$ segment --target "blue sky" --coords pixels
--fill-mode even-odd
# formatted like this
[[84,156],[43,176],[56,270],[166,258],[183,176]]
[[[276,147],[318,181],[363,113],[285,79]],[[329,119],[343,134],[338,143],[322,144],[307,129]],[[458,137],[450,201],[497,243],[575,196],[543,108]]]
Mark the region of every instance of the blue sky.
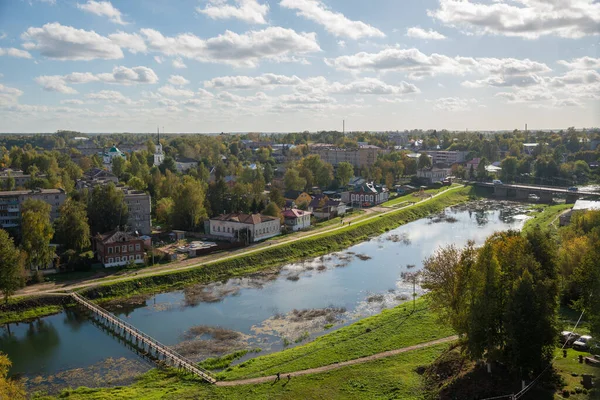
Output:
[[152,132],[158,124],[170,132],[291,131],[339,129],[344,118],[348,130],[398,130],[420,128],[485,130],[522,128],[526,122],[530,128],[600,127],[600,3],[596,0],[317,0],[131,0],[124,1],[64,0],[0,0],[0,115],[2,132],[51,132],[61,128],[90,132]]

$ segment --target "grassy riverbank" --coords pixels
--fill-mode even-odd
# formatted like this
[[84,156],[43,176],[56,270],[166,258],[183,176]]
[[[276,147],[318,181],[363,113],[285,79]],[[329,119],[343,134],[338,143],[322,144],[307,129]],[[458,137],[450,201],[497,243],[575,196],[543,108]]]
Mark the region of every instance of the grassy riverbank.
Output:
[[[534,214],[532,213],[533,218],[526,221],[524,226],[522,230],[523,233],[527,233],[535,229],[540,228],[544,230],[552,228],[551,224],[555,221],[562,212],[573,207],[573,204],[556,204],[558,205],[540,206],[536,207],[537,212]],[[558,221],[555,222],[555,227],[558,226]]]
[[169,272],[111,283],[102,284],[83,290],[83,294],[92,299],[105,300],[179,288],[194,283],[206,283],[252,273],[286,263],[338,251],[409,222],[414,221],[440,211],[447,207],[465,202],[476,197],[475,188],[467,187],[446,192],[433,199],[368,220],[357,222],[332,232],[327,232],[288,243],[269,247],[233,258],[202,264],[190,269]]
[[63,309],[65,298],[58,296],[41,296],[24,299],[11,300],[7,303],[0,303],[0,325],[16,322],[22,322],[32,320],[41,317],[54,314],[59,312]]

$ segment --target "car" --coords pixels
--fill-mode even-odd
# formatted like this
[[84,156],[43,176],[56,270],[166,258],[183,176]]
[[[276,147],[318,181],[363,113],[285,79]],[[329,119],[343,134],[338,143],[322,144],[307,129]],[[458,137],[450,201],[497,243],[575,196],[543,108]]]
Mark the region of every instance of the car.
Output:
[[561,344],[565,344],[568,346],[570,346],[576,341],[580,338],[580,335],[576,333],[569,331],[562,331],[559,336],[559,339]]
[[572,348],[578,350],[583,351],[588,350],[592,340],[592,337],[588,335],[583,335],[585,336],[582,336],[573,343]]
[[498,180],[493,180],[493,184],[496,185],[503,185],[502,181]]
[[578,192],[578,187],[576,187],[572,186],[574,187],[569,187],[567,190],[570,192]]
[[537,201],[541,198],[538,195],[534,194],[530,194],[528,197],[530,201]]

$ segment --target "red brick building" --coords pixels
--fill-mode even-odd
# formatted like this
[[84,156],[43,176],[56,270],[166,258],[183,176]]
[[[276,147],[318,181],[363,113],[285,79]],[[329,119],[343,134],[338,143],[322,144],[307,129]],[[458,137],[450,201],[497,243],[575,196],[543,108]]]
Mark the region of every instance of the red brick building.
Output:
[[144,243],[143,239],[118,230],[103,234],[99,234],[94,237],[94,248],[97,259],[106,267],[122,266],[126,265],[132,261],[137,264],[141,264],[145,262],[144,255]]

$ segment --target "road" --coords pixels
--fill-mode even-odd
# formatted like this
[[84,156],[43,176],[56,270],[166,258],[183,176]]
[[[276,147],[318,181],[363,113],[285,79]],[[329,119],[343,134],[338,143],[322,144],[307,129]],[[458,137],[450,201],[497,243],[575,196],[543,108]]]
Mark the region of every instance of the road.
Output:
[[[181,262],[147,268],[115,277],[107,277],[87,279],[82,281],[59,283],[46,283],[29,286],[18,291],[12,298],[15,298],[81,289],[101,284],[114,283],[132,279],[133,278],[141,278],[169,272],[173,272],[196,268],[204,264],[211,262],[228,260],[241,256],[259,252],[266,248],[273,248],[326,233],[334,232],[347,227],[347,225],[336,224],[324,227],[315,231],[299,232],[299,234],[277,240],[271,240],[252,247],[234,251],[223,254],[217,254],[185,260]],[[352,219],[360,219],[360,223],[374,219],[402,209],[410,208],[431,200],[448,191],[458,189],[465,186],[455,186],[424,199],[414,204],[399,208],[393,208],[381,213],[375,213],[366,217],[362,215],[357,216]],[[343,219],[346,221],[351,221],[351,217]]]
[[[292,372],[281,372],[281,381],[286,382],[288,373],[292,378],[305,375],[322,373],[348,366],[364,363],[387,357],[397,355],[403,353],[440,344],[452,342],[457,340],[459,336],[453,336],[407,347],[379,353],[369,356],[320,367]],[[215,385],[224,387],[274,382],[276,378],[275,374],[270,376],[242,380],[226,381],[218,381]]]

